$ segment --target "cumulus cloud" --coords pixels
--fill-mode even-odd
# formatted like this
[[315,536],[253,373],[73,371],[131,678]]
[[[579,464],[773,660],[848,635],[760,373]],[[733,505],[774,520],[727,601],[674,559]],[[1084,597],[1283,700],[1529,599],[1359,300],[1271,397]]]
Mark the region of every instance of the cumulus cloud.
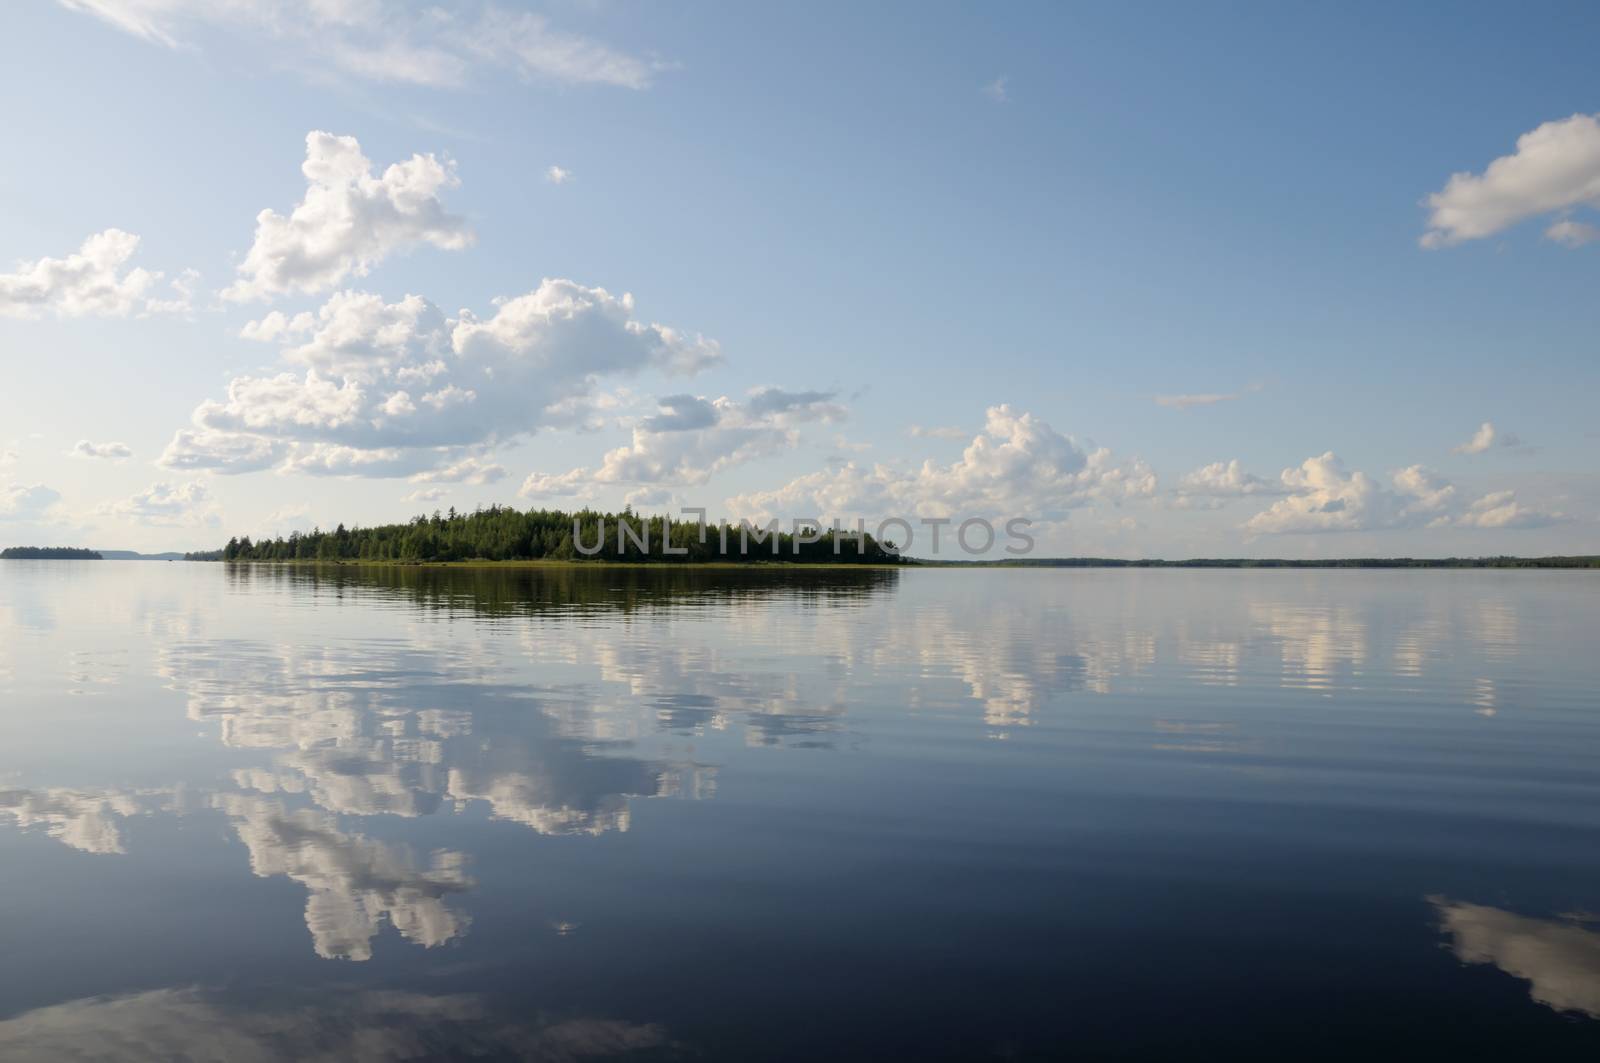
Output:
[[24,485],[20,484],[11,484],[0,489],[0,521],[30,522],[43,518],[61,499],[60,493],[43,484]]
[[1515,435],[1499,433],[1492,422],[1483,422],[1471,438],[1453,448],[1452,453],[1467,455],[1481,454],[1497,446],[1510,447],[1519,445],[1520,441]]
[[98,511],[106,515],[152,525],[171,526],[214,525],[219,520],[216,514],[209,506],[210,496],[205,484],[198,482],[175,484],[157,482],[127,499],[101,506]]
[[1538,528],[1548,526],[1561,520],[1561,514],[1542,511],[1517,503],[1514,491],[1507,490],[1488,494],[1472,502],[1464,513],[1455,519],[1459,526],[1488,529]]
[[[224,399],[202,402],[193,415],[194,427],[179,432],[161,458],[167,467],[239,472],[276,465],[284,471],[357,476],[448,475],[451,468],[493,446],[548,426],[569,427],[585,421],[587,403],[604,404],[596,389],[600,378],[652,369],[689,374],[720,359],[715,341],[635,318],[633,297],[551,278],[529,293],[496,302],[494,314],[484,319],[465,309],[453,320],[424,298],[412,294],[390,304],[371,292],[336,292],[309,320],[263,317],[255,331],[281,342],[284,370],[271,375],[234,377]],[[495,474],[485,465],[460,467],[480,483],[492,482]]]
[[126,444],[119,442],[94,443],[85,439],[80,439],[69,453],[71,456],[118,461],[132,457],[132,451]]
[[[1600,206],[1600,115],[1574,114],[1568,118],[1547,122],[1518,138],[1515,153],[1494,159],[1480,175],[1462,171],[1451,176],[1444,188],[1423,200],[1430,211],[1428,230],[1419,241],[1426,248],[1437,248],[1494,235],[1528,218],[1581,206]],[[1576,230],[1556,224],[1546,235],[1566,243]]]
[[322,0],[58,0],[65,7],[95,16],[116,28],[154,44],[172,48],[193,47],[200,30],[212,29],[268,41],[289,50],[302,66],[324,76],[334,71],[359,79],[440,87],[462,87],[483,71],[500,71],[565,85],[598,84],[642,90],[673,64],[625,53],[581,35],[556,29],[544,16],[481,3],[434,7],[379,3],[332,3]]
[[546,171],[546,179],[549,183],[558,185],[566,183],[571,180],[573,176],[571,171],[553,164]]
[[428,470],[410,477],[413,483],[461,483],[473,485],[484,485],[498,482],[507,475],[507,470],[502,466],[481,458],[469,456],[442,468]]
[[808,422],[837,420],[845,412],[832,391],[790,391],[768,387],[755,389],[743,403],[725,396],[712,399],[686,394],[668,396],[658,400],[659,411],[635,424],[630,444],[606,452],[598,470],[574,469],[559,475],[535,473],[526,479],[521,492],[525,497],[556,497],[582,494],[599,484],[658,485],[662,484],[699,485],[723,469],[794,447],[799,441],[798,425]]
[[269,208],[258,213],[254,243],[238,269],[239,278],[221,294],[231,300],[261,299],[292,292],[313,293],[327,290],[353,275],[362,276],[388,255],[424,244],[459,251],[475,239],[465,220],[446,211],[438,193],[460,184],[452,164],[427,153],[390,166],[378,176],[355,138],[314,131],[306,135],[306,158],[301,169],[309,185],[303,199],[286,217]]
[[773,491],[741,495],[729,500],[729,507],[741,517],[807,514],[830,518],[871,517],[891,514],[1017,516],[1051,519],[1095,501],[1115,502],[1150,497],[1156,490],[1156,476],[1143,460],[1118,461],[1107,448],[1086,449],[1033,415],[1002,405],[988,408],[984,429],[974,436],[958,461],[945,465],[930,460],[912,472],[881,463],[870,468],[853,463],[803,476]]
[[193,471],[205,470],[225,474],[236,474],[257,471],[271,467],[283,457],[284,447],[274,440],[239,433],[221,432],[205,429],[185,430],[177,432],[158,460],[159,465],[176,470]]
[[1359,470],[1350,471],[1332,451],[1305,460],[1300,466],[1283,470],[1280,480],[1289,494],[1242,524],[1243,529],[1254,534],[1270,534],[1363,531],[1411,527],[1525,528],[1543,526],[1561,517],[1517,504],[1511,491],[1491,493],[1462,506],[1460,492],[1447,479],[1416,464],[1393,473],[1388,487]]
[[153,296],[163,273],[127,266],[141,242],[138,236],[113,227],[87,237],[77,251],[60,258],[47,257],[19,263],[13,272],[0,274],[0,316],[34,318],[48,312],[62,318],[93,316],[117,317],[188,311],[194,273],[188,270],[173,284],[186,286],[178,289],[181,299],[160,300]]
[[981,87],[981,92],[992,101],[996,103],[1004,103],[1009,101],[1007,88],[1008,78],[1004,76],[1000,76]]
[[1280,495],[1288,491],[1284,485],[1246,472],[1237,458],[1226,462],[1219,461],[1206,465],[1180,477],[1174,492],[1180,506],[1210,508],[1242,497]]

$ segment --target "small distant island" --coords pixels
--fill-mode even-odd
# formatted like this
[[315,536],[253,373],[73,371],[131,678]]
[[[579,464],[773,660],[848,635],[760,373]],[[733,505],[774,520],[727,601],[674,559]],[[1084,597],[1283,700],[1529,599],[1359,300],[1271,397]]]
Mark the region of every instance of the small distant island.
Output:
[[33,547],[11,547],[0,550],[0,559],[61,560],[103,560],[102,554],[92,549],[65,547]]

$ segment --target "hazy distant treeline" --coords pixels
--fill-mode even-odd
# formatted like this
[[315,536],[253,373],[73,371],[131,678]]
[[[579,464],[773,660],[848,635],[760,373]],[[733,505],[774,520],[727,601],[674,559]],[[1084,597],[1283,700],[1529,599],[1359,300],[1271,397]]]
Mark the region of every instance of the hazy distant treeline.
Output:
[[84,548],[58,547],[11,547],[0,550],[0,559],[51,559],[102,560],[102,555],[95,550]]
[[[413,518],[409,523],[321,530],[256,540],[247,537],[231,539],[220,553],[223,561],[322,561],[355,560],[386,561],[550,560],[659,561],[686,563],[717,561],[784,561],[844,563],[898,563],[901,559],[893,547],[865,534],[860,545],[853,535],[842,537],[837,553],[831,533],[816,541],[797,543],[791,532],[770,533],[759,542],[753,534],[742,540],[739,527],[728,530],[726,552],[718,526],[707,526],[703,543],[699,524],[672,522],[669,532],[664,518],[625,512],[527,510],[495,506],[468,513],[447,512]],[[602,544],[598,552],[587,553],[574,543],[575,525],[585,551]],[[675,552],[668,555],[662,543],[669,542]],[[619,522],[625,522],[628,532],[619,535]],[[771,535],[778,537],[775,552]]]

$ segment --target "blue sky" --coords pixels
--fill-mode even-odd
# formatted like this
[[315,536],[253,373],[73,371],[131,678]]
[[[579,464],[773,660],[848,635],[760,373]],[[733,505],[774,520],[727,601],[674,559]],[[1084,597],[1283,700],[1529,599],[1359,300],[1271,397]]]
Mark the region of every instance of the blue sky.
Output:
[[[911,513],[1035,517],[1049,553],[1173,556],[1542,553],[1596,550],[1594,255],[1600,193],[1600,96],[1591,54],[1600,16],[1588,5],[1394,10],[1381,5],[854,5],[476,4],[431,13],[421,5],[243,0],[225,9],[188,0],[83,0],[22,5],[0,45],[0,79],[10,100],[0,222],[0,540],[177,549],[320,523],[385,521],[449,504],[700,506],[734,517]],[[371,162],[331,214],[306,213],[308,136],[329,156]],[[430,169],[418,209],[375,221],[368,195],[390,196],[385,170],[419,155]],[[98,245],[120,287],[110,299],[71,271],[85,239],[110,229],[139,236],[136,249]],[[240,334],[275,312],[303,327],[263,343]],[[256,229],[264,209],[288,225],[274,243]]]

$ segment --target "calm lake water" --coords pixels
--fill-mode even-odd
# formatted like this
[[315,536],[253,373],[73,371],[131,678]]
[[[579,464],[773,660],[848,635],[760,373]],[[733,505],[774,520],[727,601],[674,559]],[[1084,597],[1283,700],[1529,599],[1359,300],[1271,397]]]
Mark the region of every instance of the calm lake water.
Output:
[[0,1058],[447,1058],[626,1059],[1484,1056],[1596,1059],[1600,1043],[1600,577],[1585,572],[1093,571],[280,570],[200,564],[0,562]]

